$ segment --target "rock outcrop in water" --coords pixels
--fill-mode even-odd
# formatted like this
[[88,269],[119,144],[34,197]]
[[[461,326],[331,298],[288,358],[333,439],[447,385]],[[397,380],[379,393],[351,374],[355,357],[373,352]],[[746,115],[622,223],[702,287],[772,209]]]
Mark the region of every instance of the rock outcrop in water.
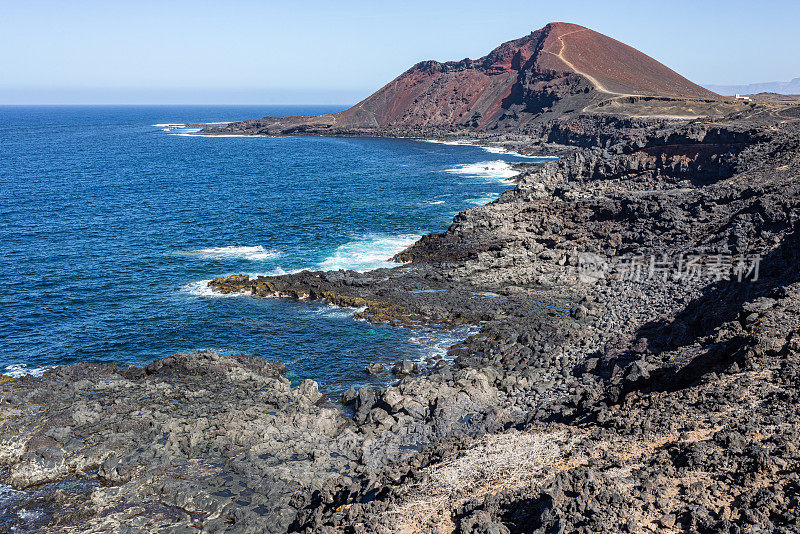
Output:
[[373,272],[307,272],[275,277],[231,276],[211,281],[212,289],[275,298],[314,299],[361,308],[360,318],[411,327],[425,323],[474,324],[480,330],[450,349],[450,361],[434,361],[384,388],[349,389],[342,397],[347,413],[327,401],[310,380],[291,388],[280,364],[207,352],[175,355],[142,368],[77,364],[4,383],[0,400],[0,459],[3,481],[18,490],[6,492],[3,524],[41,532],[454,532],[458,533],[597,532],[797,532],[800,521],[800,340],[800,107],[787,103],[748,104],[723,119],[653,119],[650,97],[621,97],[608,113],[608,106],[525,127],[502,141],[532,151],[560,146],[561,161],[524,167],[515,187],[490,204],[459,213],[446,233],[427,236],[398,256],[404,265]]

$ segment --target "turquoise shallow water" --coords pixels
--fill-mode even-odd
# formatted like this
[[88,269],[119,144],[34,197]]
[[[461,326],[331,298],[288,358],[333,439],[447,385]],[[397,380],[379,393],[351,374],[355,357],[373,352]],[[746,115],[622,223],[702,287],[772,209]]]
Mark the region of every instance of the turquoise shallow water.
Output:
[[276,273],[308,268],[364,270],[387,265],[385,260],[425,233],[443,231],[457,211],[492,200],[512,185],[502,180],[511,174],[506,163],[524,159],[471,147],[402,139],[185,137],[156,125],[237,120],[269,115],[333,112],[331,107],[134,106],[129,107],[0,107],[0,306],[0,371],[10,374],[38,372],[50,366],[75,362],[112,360],[122,364],[142,364],[175,352],[205,348],[254,355],[287,363],[290,378],[314,378],[328,391],[369,381],[362,371],[367,362],[419,359],[435,351],[443,352],[460,334],[441,331],[412,331],[353,320],[351,311],[318,304],[242,297],[219,297],[209,293],[203,281],[228,273]]

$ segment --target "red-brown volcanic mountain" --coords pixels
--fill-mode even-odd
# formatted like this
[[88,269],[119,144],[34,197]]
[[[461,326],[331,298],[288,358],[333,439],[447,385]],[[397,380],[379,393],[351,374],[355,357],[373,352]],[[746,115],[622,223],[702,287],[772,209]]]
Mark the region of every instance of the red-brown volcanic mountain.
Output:
[[442,63],[430,60],[419,63],[366,99],[346,111],[326,115],[260,119],[236,123],[214,130],[220,133],[233,131],[247,133],[329,132],[363,130],[376,131],[467,128],[480,130],[516,128],[549,111],[572,111],[601,100],[623,95],[651,95],[676,97],[715,98],[719,96],[691,82],[657,61],[627,45],[582,26],[557,21],[525,37],[504,43],[481,59]]

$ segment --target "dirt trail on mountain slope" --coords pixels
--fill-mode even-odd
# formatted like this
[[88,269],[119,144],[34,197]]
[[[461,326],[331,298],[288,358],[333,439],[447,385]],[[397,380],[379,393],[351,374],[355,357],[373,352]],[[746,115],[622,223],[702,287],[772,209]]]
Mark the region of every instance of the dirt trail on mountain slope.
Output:
[[588,79],[595,87],[598,91],[617,96],[641,96],[637,94],[623,93],[610,90],[603,85],[599,80],[587,73],[580,70],[573,64],[563,56],[565,45],[563,38],[574,33],[589,31],[586,28],[565,33],[558,37],[561,47],[558,54],[554,54],[548,51],[546,52],[556,56],[574,72]]

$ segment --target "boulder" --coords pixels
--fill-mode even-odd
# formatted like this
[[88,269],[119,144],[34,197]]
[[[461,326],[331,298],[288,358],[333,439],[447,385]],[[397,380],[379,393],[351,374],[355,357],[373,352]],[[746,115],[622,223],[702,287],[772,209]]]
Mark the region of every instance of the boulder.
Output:
[[411,375],[418,374],[419,370],[418,364],[405,359],[398,362],[396,362],[392,369],[392,373],[396,376],[401,377]]
[[375,375],[379,374],[384,371],[384,366],[381,364],[373,363],[366,365],[365,372],[369,375]]
[[342,394],[341,401],[342,405],[347,406],[355,403],[358,393],[356,389],[352,386],[345,390]]

